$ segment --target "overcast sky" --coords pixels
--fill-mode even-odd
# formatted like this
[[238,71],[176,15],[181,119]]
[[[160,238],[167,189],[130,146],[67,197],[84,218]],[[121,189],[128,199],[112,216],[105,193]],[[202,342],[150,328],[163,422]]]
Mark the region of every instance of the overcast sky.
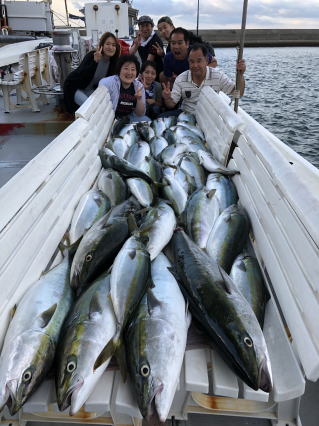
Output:
[[[248,0],[247,28],[319,28],[319,0],[305,0],[298,2],[294,0]],[[196,28],[197,0],[134,0],[132,6],[139,10],[139,15],[146,14],[152,16],[156,24],[158,18],[164,15],[168,15],[173,19],[175,26],[182,26],[189,29]],[[200,9],[199,24],[199,29],[205,29],[240,28],[243,3],[241,0],[199,0]],[[64,0],[53,0],[52,5],[52,9],[61,15],[61,18],[65,18]],[[70,13],[78,13],[78,9],[84,4],[84,1],[78,0],[67,0]]]

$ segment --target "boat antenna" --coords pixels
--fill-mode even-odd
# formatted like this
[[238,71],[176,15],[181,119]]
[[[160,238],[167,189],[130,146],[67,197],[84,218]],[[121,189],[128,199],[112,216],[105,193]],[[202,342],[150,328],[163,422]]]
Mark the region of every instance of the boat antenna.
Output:
[[[241,26],[240,43],[238,51],[237,63],[236,64],[243,58],[243,53],[245,38],[246,21],[247,15],[248,0],[244,0],[243,3],[242,22]],[[236,83],[235,92],[236,94],[234,106],[234,110],[237,114],[238,110],[239,98],[239,93],[240,73],[236,68]]]

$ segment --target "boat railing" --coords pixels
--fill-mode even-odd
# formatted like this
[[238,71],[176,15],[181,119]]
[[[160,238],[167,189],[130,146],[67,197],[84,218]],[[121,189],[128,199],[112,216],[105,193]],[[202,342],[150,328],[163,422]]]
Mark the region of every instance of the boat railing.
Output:
[[[5,76],[12,76],[12,78],[4,78],[0,80],[0,88],[2,89],[4,100],[4,108],[6,113],[9,113],[12,109],[21,108],[30,108],[35,112],[40,111],[35,93],[33,91],[33,87],[40,87],[45,84],[50,85],[51,81],[49,62],[48,48],[43,48],[22,54],[19,59],[18,67],[16,72]],[[10,97],[12,90],[16,90],[17,104],[12,104]],[[40,94],[40,98],[43,103],[47,104],[48,102],[47,98],[44,94]],[[26,99],[27,103],[24,102]]]

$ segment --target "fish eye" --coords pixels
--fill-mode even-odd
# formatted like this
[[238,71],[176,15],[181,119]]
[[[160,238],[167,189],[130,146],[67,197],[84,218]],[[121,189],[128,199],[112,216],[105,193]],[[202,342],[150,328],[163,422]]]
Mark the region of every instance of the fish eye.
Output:
[[93,258],[92,254],[88,254],[85,258],[86,263],[87,262],[91,262],[91,261]]
[[76,363],[73,361],[69,361],[71,362],[68,362],[66,369],[68,373],[72,373],[76,368]]
[[142,376],[144,377],[148,377],[150,373],[150,369],[148,365],[145,364],[144,366],[143,364],[140,371]]
[[31,380],[32,376],[32,375],[31,371],[28,370],[24,372],[22,378],[23,382],[29,382]]
[[245,342],[246,346],[251,347],[253,346],[253,342],[252,341],[249,337],[245,337],[244,340],[244,344]]

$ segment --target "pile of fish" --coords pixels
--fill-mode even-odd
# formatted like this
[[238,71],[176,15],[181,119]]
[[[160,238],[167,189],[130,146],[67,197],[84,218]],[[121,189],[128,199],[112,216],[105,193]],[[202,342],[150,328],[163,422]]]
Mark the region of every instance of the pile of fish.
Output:
[[57,400],[60,410],[69,409],[71,415],[75,414],[86,401],[114,355],[124,378],[129,374],[133,383],[139,408],[145,418],[156,418],[163,423],[168,416],[179,379],[192,316],[205,331],[210,344],[220,352],[224,360],[241,379],[252,388],[270,392],[272,388],[272,376],[268,352],[262,331],[264,311],[268,296],[258,264],[247,244],[250,225],[247,215],[238,203],[238,195],[230,177],[238,171],[229,169],[218,163],[208,151],[204,136],[192,114],[182,113],[177,117],[160,118],[150,123],[129,124],[124,121],[116,121],[107,144],[99,153],[103,167],[92,189],[83,195],[74,213],[68,234],[69,248],[62,262],[41,277],[28,291],[19,303],[8,328],[0,358],[0,411],[6,404],[12,414],[17,412],[51,368],[56,354],[55,376]]

